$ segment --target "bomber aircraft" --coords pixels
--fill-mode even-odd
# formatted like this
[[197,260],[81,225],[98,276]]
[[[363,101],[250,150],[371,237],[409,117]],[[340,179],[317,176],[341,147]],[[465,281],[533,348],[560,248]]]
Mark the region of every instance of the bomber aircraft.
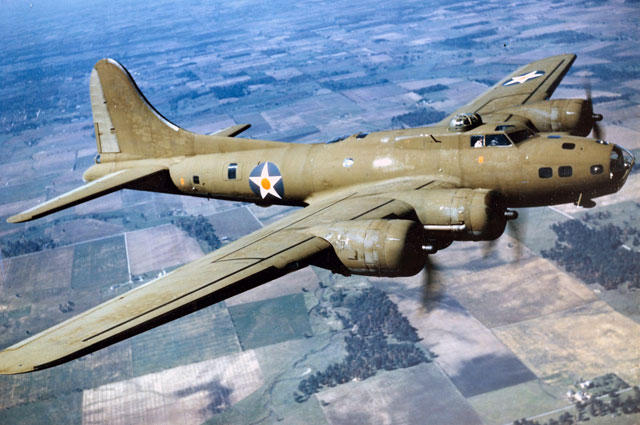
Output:
[[[100,59],[90,74],[90,94],[97,148],[96,162],[84,174],[85,185],[7,219],[10,223],[32,220],[124,188],[256,203],[264,206],[276,204],[304,207],[265,227],[153,281],[146,283],[0,352],[0,374],[29,372],[59,365],[312,264],[338,273],[395,277],[413,275],[425,267],[429,255],[447,247],[454,241],[493,241],[504,232],[507,221],[518,217],[510,208],[572,203],[587,207],[595,205],[592,199],[619,191],[634,166],[634,156],[623,147],[600,140],[597,122],[603,117],[594,113],[590,95],[585,99],[548,100],[577,57],[569,53],[530,63],[498,82],[485,93],[433,126],[353,135],[333,144],[296,144],[235,137],[250,126],[239,124],[210,135],[194,134],[170,122],[148,103],[127,70],[114,59]],[[593,131],[596,138],[586,137]]]

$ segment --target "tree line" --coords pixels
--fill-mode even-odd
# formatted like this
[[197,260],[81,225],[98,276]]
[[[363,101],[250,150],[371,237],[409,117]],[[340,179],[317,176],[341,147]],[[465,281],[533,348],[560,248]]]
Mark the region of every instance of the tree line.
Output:
[[551,226],[552,230],[557,234],[557,239],[553,248],[541,252],[542,256],[552,260],[560,265],[570,273],[587,283],[598,283],[608,290],[615,289],[624,284],[628,284],[630,288],[640,288],[640,252],[623,247],[623,238],[628,232],[613,224],[608,224],[596,229],[588,226],[578,220],[569,220],[562,223],[556,223]]
[[347,315],[338,314],[344,328],[350,331],[344,338],[347,354],[342,362],[332,364],[323,371],[318,371],[300,382],[298,389],[294,394],[294,399],[298,402],[306,401],[309,397],[323,388],[331,387],[354,380],[363,380],[375,375],[378,370],[391,370],[409,367],[432,360],[416,344],[420,339],[415,328],[410,324],[407,318],[400,313],[395,303],[391,301],[385,293],[375,288],[367,288],[357,295],[346,296],[342,290],[338,290],[330,298],[331,305],[335,308],[346,307]]

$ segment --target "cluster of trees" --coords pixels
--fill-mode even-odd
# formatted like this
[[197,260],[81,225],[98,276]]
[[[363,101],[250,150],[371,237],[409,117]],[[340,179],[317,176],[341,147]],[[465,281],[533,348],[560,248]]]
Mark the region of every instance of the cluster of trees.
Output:
[[51,237],[40,237],[33,239],[22,239],[14,241],[10,241],[3,242],[2,255],[6,257],[12,257],[22,255],[47,249],[55,248],[57,245]]
[[582,280],[587,283],[598,283],[608,290],[615,289],[627,282],[630,288],[640,288],[640,253],[622,247],[625,231],[616,225],[609,224],[597,229],[591,228],[577,220],[570,220],[565,222],[553,224],[552,228],[557,235],[555,246],[549,250],[543,250],[541,253],[543,257],[551,259]]
[[426,106],[427,107],[420,107],[414,111],[392,117],[391,123],[393,128],[407,128],[423,126],[442,120],[447,114],[434,108]]
[[[347,355],[342,362],[332,364],[324,371],[319,371],[300,382],[294,397],[297,402],[302,402],[324,387],[331,387],[354,380],[363,380],[374,375],[379,370],[391,370],[410,367],[421,363],[430,361],[425,352],[415,345],[419,338],[416,331],[383,291],[370,287],[357,296],[347,297],[341,289],[329,297],[333,307],[347,307],[349,317],[338,315],[345,328],[352,331],[345,338]],[[396,341],[389,344],[389,337]]]
[[427,94],[436,92],[444,90],[447,90],[449,87],[445,85],[441,84],[436,84],[434,85],[415,90],[415,93],[420,94],[418,95],[424,96]]
[[473,32],[459,37],[448,38],[444,40],[437,43],[444,48],[456,48],[465,49],[476,48],[480,48],[484,47],[487,43],[477,41],[478,38],[482,38],[492,36],[497,34],[496,29],[490,28],[485,28],[485,29],[478,31]]
[[615,416],[640,413],[640,388],[635,386],[631,394],[625,397],[614,391],[610,393],[608,401],[601,399],[593,399],[583,403],[576,404],[577,413],[573,414],[569,412],[565,412],[557,419],[552,418],[542,423],[535,420],[529,420],[524,418],[514,421],[512,425],[573,425],[582,422],[587,422],[592,418],[610,415]]
[[190,236],[207,245],[208,251],[212,251],[220,247],[222,243],[216,235],[213,225],[206,218],[199,214],[197,217],[189,216],[174,218],[171,222],[187,233]]
[[333,91],[338,91],[349,90],[380,85],[388,84],[389,80],[382,78],[383,79],[371,76],[363,76],[365,77],[352,78],[348,78],[336,80],[325,80],[318,83],[323,87]]
[[538,34],[534,36],[528,39],[534,40],[545,41],[561,41],[564,43],[573,43],[587,41],[596,38],[590,34],[575,31],[567,30],[558,31],[549,33]]

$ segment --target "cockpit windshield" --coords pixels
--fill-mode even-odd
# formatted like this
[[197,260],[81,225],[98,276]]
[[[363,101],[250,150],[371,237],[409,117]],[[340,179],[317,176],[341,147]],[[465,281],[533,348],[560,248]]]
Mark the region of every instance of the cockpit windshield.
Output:
[[508,135],[508,136],[514,144],[518,144],[534,136],[534,134],[531,130],[527,129],[522,129],[520,130],[514,131],[506,134]]
[[485,136],[485,146],[491,147],[500,146],[511,146],[512,144],[509,140],[504,134],[499,133],[497,134],[489,134]]

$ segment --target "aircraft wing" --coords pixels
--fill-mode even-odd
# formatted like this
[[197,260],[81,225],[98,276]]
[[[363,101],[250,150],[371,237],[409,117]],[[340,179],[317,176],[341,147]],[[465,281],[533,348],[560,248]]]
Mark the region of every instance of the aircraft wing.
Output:
[[138,167],[119,171],[106,175],[102,177],[75,189],[13,216],[10,217],[6,220],[11,223],[17,223],[32,220],[96,198],[121,189],[142,179],[166,170],[166,167],[157,165],[149,165],[151,166]]
[[[393,199],[392,193],[372,193],[370,189],[327,197],[293,213],[278,221],[217,250],[162,277],[127,292],[0,352],[0,374],[24,373],[57,365],[89,353],[232,296],[307,265],[309,257],[330,247],[329,242],[304,231],[311,227],[345,220],[404,217],[414,212],[408,204]],[[438,183],[424,178],[393,182],[394,190],[414,190],[437,187]],[[390,186],[380,185],[386,189]]]
[[570,68],[577,57],[573,53],[550,57],[525,65],[500,81],[484,93],[471,102],[460,108],[443,120],[439,125],[448,125],[450,119],[459,113],[466,112],[470,113],[489,114],[510,107],[537,101],[547,100],[552,94]]

